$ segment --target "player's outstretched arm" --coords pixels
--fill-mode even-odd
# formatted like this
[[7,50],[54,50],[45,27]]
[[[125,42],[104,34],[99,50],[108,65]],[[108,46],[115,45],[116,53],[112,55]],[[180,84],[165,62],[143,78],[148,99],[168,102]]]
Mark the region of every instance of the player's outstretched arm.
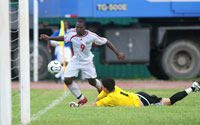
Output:
[[96,103],[98,100],[98,99],[97,97],[93,104],[84,105],[78,104],[74,102],[70,102],[70,105],[69,103],[70,107],[93,107],[97,106]]
[[123,53],[118,52],[117,50],[114,46],[110,41],[107,41],[106,45],[114,52],[119,60],[119,61],[123,61],[125,58],[125,54]]
[[50,37],[49,36],[45,34],[41,34],[40,37],[40,39],[49,40],[62,41],[64,41],[64,36],[60,36]]
[[75,103],[76,102],[70,102],[69,106],[70,104],[70,107],[93,107],[97,106],[96,103],[94,104],[83,105]]
[[96,103],[94,104],[90,104],[86,105],[88,104],[84,105],[80,105],[80,107],[93,107],[97,106]]

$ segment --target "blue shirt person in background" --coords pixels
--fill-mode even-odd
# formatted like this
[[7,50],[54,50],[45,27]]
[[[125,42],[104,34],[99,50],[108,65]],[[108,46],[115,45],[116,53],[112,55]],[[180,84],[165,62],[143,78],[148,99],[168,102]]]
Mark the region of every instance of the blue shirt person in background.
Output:
[[[55,49],[54,56],[55,60],[59,61],[63,66],[64,61],[65,61],[65,66],[67,65],[70,60],[72,56],[71,43],[65,44],[64,45],[64,52],[62,46],[58,44],[59,43],[53,40],[50,40],[50,42],[51,46],[55,47]],[[61,82],[64,83],[64,67],[62,67],[61,71],[57,74],[56,73],[55,78],[56,82],[58,82],[58,79],[61,78]],[[69,22],[65,20],[64,23],[65,34],[68,34],[66,33],[70,30],[69,27]],[[60,32],[60,29],[58,30],[51,35],[52,36],[59,36]],[[64,57],[63,55],[64,53]]]

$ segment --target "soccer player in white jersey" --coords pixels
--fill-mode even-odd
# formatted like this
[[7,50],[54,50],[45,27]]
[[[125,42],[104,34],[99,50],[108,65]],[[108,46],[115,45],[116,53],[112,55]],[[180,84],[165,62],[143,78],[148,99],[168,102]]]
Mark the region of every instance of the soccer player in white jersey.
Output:
[[65,43],[72,43],[72,47],[74,55],[73,56],[67,66],[66,69],[65,76],[64,74],[65,79],[65,83],[74,96],[79,100],[78,103],[83,105],[87,102],[87,98],[80,92],[80,90],[77,85],[73,80],[73,77],[77,77],[78,75],[79,70],[83,71],[82,72],[83,78],[87,79],[90,85],[96,87],[99,93],[101,92],[102,88],[101,82],[97,79],[96,78],[97,76],[95,67],[93,63],[93,54],[91,53],[91,49],[93,44],[100,45],[107,45],[115,54],[119,60],[119,61],[123,61],[125,59],[125,55],[124,54],[117,51],[117,50],[111,42],[105,38],[101,37],[94,33],[88,30],[86,30],[86,23],[83,19],[79,19],[76,23],[76,24],[75,28],[71,30],[64,36],[50,37],[44,34],[40,34],[40,39],[48,40],[65,41]]

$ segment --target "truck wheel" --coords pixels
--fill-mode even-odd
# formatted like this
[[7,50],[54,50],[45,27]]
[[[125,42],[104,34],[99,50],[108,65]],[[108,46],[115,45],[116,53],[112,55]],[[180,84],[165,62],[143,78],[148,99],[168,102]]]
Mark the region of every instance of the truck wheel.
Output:
[[200,52],[197,45],[191,41],[187,40],[178,40],[169,45],[165,50],[162,57],[162,66],[164,70],[165,73],[171,78],[191,78],[195,77],[199,74],[200,68]]
[[[38,66],[39,72],[38,70],[39,74],[39,80],[41,80],[47,78],[48,74],[47,66],[51,59],[51,57],[47,50],[46,46],[42,44],[40,44],[38,48],[39,52]],[[31,79],[33,79],[33,44],[30,44],[30,69]],[[13,71],[16,77],[17,76],[19,75],[19,68],[15,68]],[[18,57],[20,56],[17,54],[19,54],[17,50],[13,55],[14,60],[15,59]],[[13,66],[19,66],[19,60],[14,62],[13,61]]]
[[159,55],[155,55],[159,53],[160,52],[151,52],[151,56],[150,63],[147,67],[149,71],[151,74],[152,75],[158,79],[163,80],[168,80],[169,78],[163,71],[163,70],[160,64],[161,60],[161,54]]

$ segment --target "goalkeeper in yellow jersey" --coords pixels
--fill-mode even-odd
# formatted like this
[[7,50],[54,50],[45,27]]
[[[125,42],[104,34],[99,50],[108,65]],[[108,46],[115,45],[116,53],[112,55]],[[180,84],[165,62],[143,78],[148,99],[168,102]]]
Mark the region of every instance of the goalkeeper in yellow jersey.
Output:
[[102,79],[103,89],[103,90],[98,96],[94,103],[90,105],[83,105],[77,104],[74,102],[72,102],[70,103],[70,107],[82,107],[101,106],[132,106],[139,107],[143,106],[160,105],[164,105],[169,106],[174,104],[178,101],[182,99],[192,92],[196,92],[200,90],[200,83],[195,81],[190,88],[185,89],[184,91],[178,92],[173,95],[169,98],[160,98],[154,95],[150,95],[144,92],[136,92],[138,93],[127,92],[116,86],[115,85],[115,81],[112,79],[108,78],[106,79]]

